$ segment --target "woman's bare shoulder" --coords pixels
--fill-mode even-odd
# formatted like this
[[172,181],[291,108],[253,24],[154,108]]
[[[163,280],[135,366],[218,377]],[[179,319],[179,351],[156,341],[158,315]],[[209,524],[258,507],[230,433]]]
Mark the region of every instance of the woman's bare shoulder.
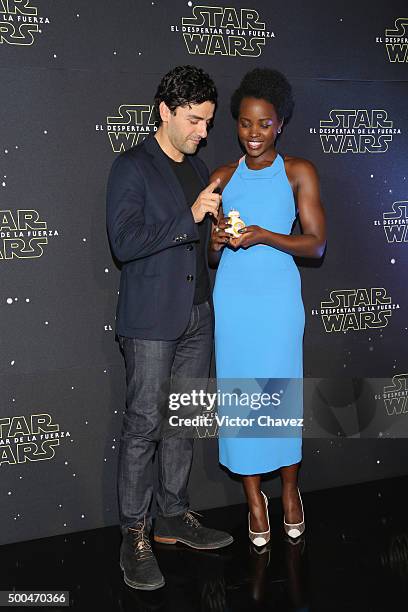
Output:
[[220,185],[219,187],[221,191],[223,190],[231,178],[236,169],[238,165],[238,160],[237,162],[233,162],[229,164],[218,167],[211,175],[210,180],[213,181],[219,178],[220,180]]
[[317,175],[317,170],[313,163],[303,158],[291,156],[285,156],[284,159],[285,169],[289,172],[294,176],[305,175]]

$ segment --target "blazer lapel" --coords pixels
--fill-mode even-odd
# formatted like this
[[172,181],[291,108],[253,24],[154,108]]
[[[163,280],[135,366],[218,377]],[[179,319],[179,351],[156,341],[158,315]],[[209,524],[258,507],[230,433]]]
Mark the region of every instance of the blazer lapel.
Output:
[[[208,176],[202,173],[201,165],[197,163],[197,162],[194,156],[190,156],[189,159],[191,163],[194,167],[198,175],[201,179],[202,184],[204,189],[208,185],[209,181]],[[204,220],[206,227],[206,240],[207,244],[209,243],[212,225],[212,217],[207,214]]]
[[166,157],[155,138],[152,136],[148,136],[145,140],[143,144],[151,156],[153,164],[161,175],[169,190],[172,194],[179,208],[185,209],[187,205],[186,199],[183,190]]
[[[201,181],[203,188],[207,187],[208,181],[208,177],[202,174],[200,163],[198,164],[194,156],[189,156],[188,158],[190,162],[193,166],[195,170]],[[204,219],[206,230],[206,243],[208,244],[210,239],[210,235],[212,223],[211,220],[212,218],[208,213]],[[206,259],[207,261],[207,256]]]

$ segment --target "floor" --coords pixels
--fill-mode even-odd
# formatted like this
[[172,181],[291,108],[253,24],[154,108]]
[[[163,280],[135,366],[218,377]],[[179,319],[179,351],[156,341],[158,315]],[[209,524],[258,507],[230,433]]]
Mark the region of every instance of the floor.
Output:
[[118,562],[119,535],[118,528],[101,529],[0,547],[0,589],[31,590],[70,590],[71,608],[81,610],[187,612],[314,611],[318,612],[347,611],[383,611],[390,612],[408,610],[408,530],[404,499],[408,486],[408,476],[303,494],[306,522],[306,534],[296,545],[286,541],[283,533],[280,500],[270,500],[271,541],[269,549],[260,554],[250,546],[247,534],[246,506],[242,505],[206,511],[202,520],[208,525],[231,531],[235,538],[234,544],[220,551],[200,552],[178,545],[155,545],[159,563],[166,580],[166,586],[153,592],[137,591],[124,586]]

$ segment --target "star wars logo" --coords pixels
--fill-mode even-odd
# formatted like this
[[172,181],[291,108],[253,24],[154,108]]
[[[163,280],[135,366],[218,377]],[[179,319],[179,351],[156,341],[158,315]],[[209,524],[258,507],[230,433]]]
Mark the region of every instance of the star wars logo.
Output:
[[261,20],[257,10],[244,8],[240,9],[226,7],[197,5],[192,8],[192,16],[182,17],[180,25],[170,25],[171,32],[182,33],[188,53],[192,55],[206,55],[211,56],[215,55],[249,57],[260,57],[267,40],[275,37],[274,32],[267,30],[265,22]]
[[29,46],[33,44],[35,39],[34,35],[41,32],[41,26],[50,23],[49,17],[38,16],[38,9],[31,4],[31,0],[0,0],[0,44],[5,43],[12,45]]
[[27,416],[16,416],[9,418],[0,418],[0,466],[4,464],[18,464],[35,461],[50,460],[54,458],[55,454],[55,447],[59,446],[60,440],[70,437],[70,432],[60,431],[59,425],[52,422],[51,415],[44,413]]
[[18,210],[14,212],[10,210],[0,210],[0,260],[36,258],[41,257],[44,252],[44,246],[48,244],[48,239],[50,236],[54,237],[59,235],[58,230],[49,230],[46,221],[40,220],[39,212],[35,210]]
[[113,152],[118,153],[125,151],[143,141],[148,134],[153,133],[157,131],[155,111],[153,105],[133,104],[124,104],[119,106],[118,112],[118,116],[108,116],[107,121],[105,126],[100,124],[96,125],[96,131],[106,131],[108,135]]
[[384,212],[382,220],[375,220],[374,225],[383,227],[387,242],[391,244],[400,243],[408,244],[408,201],[397,201],[392,204],[392,211]]
[[389,416],[398,415],[405,413],[408,413],[408,374],[397,374],[393,376],[391,385],[385,386],[383,390],[383,399],[386,411]]
[[385,44],[387,56],[390,63],[404,63],[408,62],[408,17],[400,17],[395,19],[394,27],[386,29],[384,39],[382,36],[376,37],[376,43]]
[[353,153],[386,153],[395,135],[401,135],[401,130],[394,126],[394,122],[388,118],[388,111],[381,109],[331,109],[329,113],[329,119],[321,120],[319,128],[310,128],[310,134],[319,134],[322,147],[324,153],[340,154]]
[[399,304],[394,304],[388,295],[386,288],[376,288],[348,289],[339,289],[330,291],[330,300],[321,302],[320,309],[312,309],[311,314],[321,316],[325,331],[329,333],[336,332],[358,331],[362,330],[382,328],[387,326],[393,311],[400,308]]

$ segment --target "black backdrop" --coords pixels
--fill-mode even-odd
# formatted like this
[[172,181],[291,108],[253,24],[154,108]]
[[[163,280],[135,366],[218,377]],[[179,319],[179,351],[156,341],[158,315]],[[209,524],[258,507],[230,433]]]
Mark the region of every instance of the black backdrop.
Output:
[[[212,73],[221,95],[215,126],[201,155],[211,169],[241,155],[228,109],[229,96],[245,72],[257,66],[275,67],[286,73],[295,88],[295,115],[280,139],[280,152],[309,158],[318,168],[328,220],[329,245],[323,264],[300,262],[307,321],[305,339],[305,376],[324,378],[308,405],[320,434],[305,436],[301,484],[305,491],[406,473],[408,450],[404,437],[407,402],[407,307],[406,266],[408,259],[407,116],[408,16],[405,2],[345,2],[338,8],[322,0],[311,2],[231,1],[228,8],[183,1],[107,0],[0,0],[0,96],[2,116],[0,141],[1,399],[0,426],[0,514],[2,543],[113,524],[117,521],[115,482],[118,443],[124,400],[124,371],[113,330],[119,273],[112,261],[105,231],[105,184],[114,157],[153,130],[150,114],[153,95],[161,76],[176,64],[195,63]],[[243,501],[240,485],[217,466],[216,440],[198,441],[191,483],[192,506],[199,509]],[[382,426],[365,430],[357,416],[361,397]],[[276,478],[266,488],[274,496],[279,490]],[[357,384],[358,377],[370,377],[371,383]]]

